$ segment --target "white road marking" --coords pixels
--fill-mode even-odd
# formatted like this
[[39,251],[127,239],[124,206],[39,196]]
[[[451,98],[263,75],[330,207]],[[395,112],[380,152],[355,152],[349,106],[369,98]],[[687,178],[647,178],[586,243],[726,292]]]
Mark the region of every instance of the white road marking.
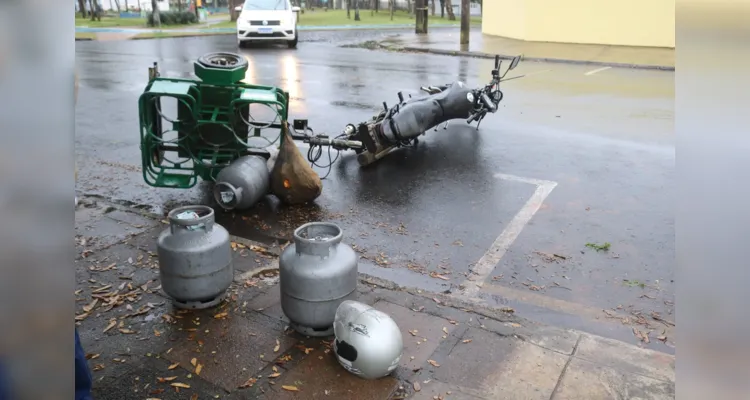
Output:
[[605,70],[611,69],[611,67],[607,66],[608,67],[604,67],[592,70],[585,73],[583,74],[587,76],[592,75]]
[[476,294],[509,248],[540,207],[547,197],[556,186],[556,182],[521,177],[503,174],[496,174],[495,178],[537,185],[534,193],[497,238],[490,247],[472,268],[473,273],[463,283],[464,289],[461,295],[470,297]]

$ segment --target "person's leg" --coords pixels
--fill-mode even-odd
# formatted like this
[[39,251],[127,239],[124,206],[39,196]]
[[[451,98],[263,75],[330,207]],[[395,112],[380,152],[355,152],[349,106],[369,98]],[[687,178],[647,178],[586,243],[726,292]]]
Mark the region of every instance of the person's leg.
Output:
[[80,342],[80,339],[76,328],[75,333],[75,400],[92,400],[91,394],[92,382],[92,378],[84,352]]

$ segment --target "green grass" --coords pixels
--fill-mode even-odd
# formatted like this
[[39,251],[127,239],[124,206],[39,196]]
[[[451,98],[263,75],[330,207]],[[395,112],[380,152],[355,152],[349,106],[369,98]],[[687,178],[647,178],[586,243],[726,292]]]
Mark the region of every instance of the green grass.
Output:
[[209,32],[173,32],[164,31],[160,32],[145,32],[135,35],[132,39],[142,39],[161,38],[180,37],[205,36],[215,35],[223,33]]
[[[354,21],[354,10],[351,11],[351,18],[347,18],[346,14],[346,10],[333,10],[325,11],[321,8],[314,11],[307,11],[299,16],[299,26],[343,26],[350,25],[354,26],[359,25],[406,25],[415,24],[415,19],[404,11],[396,11],[391,21],[390,12],[383,10],[373,14],[370,10],[360,10],[360,21]],[[429,26],[454,25],[461,24],[458,18],[453,21],[448,20],[447,16],[441,19],[439,15],[433,16],[428,16]],[[226,21],[211,26],[215,28],[235,28],[236,22]],[[471,17],[471,25],[476,26],[481,26],[481,18],[477,17]]]
[[76,32],[75,34],[75,38],[79,40],[83,39],[86,40],[96,40],[96,35],[95,33],[85,32]]
[[100,21],[93,21],[89,18],[82,18],[79,13],[76,16],[76,26],[83,26],[95,28],[104,27],[146,27],[146,20],[143,18],[121,18],[117,17],[103,16]]

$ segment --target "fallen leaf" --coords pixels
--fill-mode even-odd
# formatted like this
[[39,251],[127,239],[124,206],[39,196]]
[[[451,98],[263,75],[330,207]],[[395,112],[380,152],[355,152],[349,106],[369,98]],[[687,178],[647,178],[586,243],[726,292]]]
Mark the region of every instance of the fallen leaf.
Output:
[[463,342],[461,343],[465,343],[464,344],[472,342],[473,339],[465,339],[461,341]]
[[223,312],[215,315],[214,316],[215,319],[221,319],[227,317],[228,313],[229,312]]
[[281,374],[277,372],[271,374],[267,377],[270,378],[276,378],[280,376]]
[[442,331],[447,334],[449,333],[446,327],[444,327],[443,326]]
[[188,385],[183,383],[175,382],[170,384],[172,387],[181,388],[189,389],[191,387]]
[[159,383],[163,383],[172,381],[178,378],[176,377],[178,376],[171,376],[173,377],[160,378],[162,377],[157,377],[157,380]]
[[190,399],[191,400],[198,400],[198,394],[193,394]]
[[414,329],[416,330],[409,330],[408,332],[413,336],[417,336],[418,330]]
[[117,325],[117,321],[113,319],[112,319],[105,329],[102,331],[105,333],[113,328]]
[[458,322],[453,320],[451,320],[448,322],[454,325],[458,325]]
[[299,391],[299,390],[296,386],[290,385],[282,385],[282,389],[289,391]]
[[175,363],[171,365],[168,368],[168,370],[172,370],[178,367],[179,365],[179,363]]
[[194,368],[197,364],[197,358],[192,358],[190,362],[192,366],[193,364]]
[[274,352],[278,352],[280,348],[280,343],[278,339],[276,339],[276,344],[273,350]]
[[439,279],[444,280],[449,280],[451,279],[438,273],[433,271],[434,272],[430,272],[430,277]]
[[419,382],[414,382],[413,385],[414,391],[417,392],[421,391],[421,384],[420,386]]
[[95,359],[99,357],[101,355],[97,353],[98,354],[86,354],[85,358],[88,360]]
[[435,367],[440,367],[440,364],[433,360],[427,360],[428,363]]
[[95,307],[98,304],[99,300],[100,299],[94,299],[91,303],[87,305],[82,308],[85,313],[90,313]]
[[278,372],[278,370],[276,366],[272,366],[272,371],[275,372],[273,373]]
[[252,377],[240,386],[239,387],[240,389],[244,388],[248,388],[253,386],[257,381],[257,379]]
[[195,372],[196,375],[200,375],[200,374],[202,370],[202,364],[198,364],[196,367]]
[[148,393],[151,395],[156,395],[161,394],[165,392],[165,389],[161,388],[157,388],[159,389],[155,389]]
[[124,334],[134,334],[137,332],[130,329],[119,329],[120,332]]
[[441,304],[441,301],[439,299],[435,298],[433,298],[433,301],[438,304]]

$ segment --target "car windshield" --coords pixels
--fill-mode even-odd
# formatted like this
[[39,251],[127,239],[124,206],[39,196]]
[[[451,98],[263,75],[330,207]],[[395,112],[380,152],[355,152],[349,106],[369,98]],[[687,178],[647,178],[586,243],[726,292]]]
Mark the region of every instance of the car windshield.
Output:
[[244,4],[244,10],[262,10],[266,11],[271,10],[288,10],[288,2],[285,0],[246,0]]

